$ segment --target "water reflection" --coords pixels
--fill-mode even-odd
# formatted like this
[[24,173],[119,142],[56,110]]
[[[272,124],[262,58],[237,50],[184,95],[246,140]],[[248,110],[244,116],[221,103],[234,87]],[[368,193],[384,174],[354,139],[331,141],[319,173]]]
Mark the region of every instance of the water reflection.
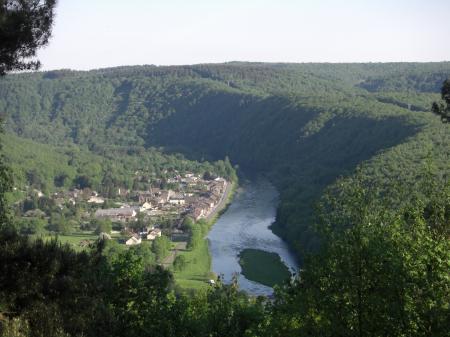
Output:
[[278,253],[283,261],[293,273],[297,270],[297,264],[295,258],[288,249],[287,245],[278,237],[272,233],[268,226],[275,220],[276,208],[278,201],[278,194],[274,186],[264,179],[260,179],[244,183],[227,210],[219,219],[213,227],[208,236],[212,261],[212,269],[216,274],[223,275],[225,282],[230,282],[234,274],[238,273],[238,281],[240,288],[253,295],[270,295],[274,289],[249,280],[240,274],[241,270],[238,261],[238,254],[244,249],[249,248],[258,249]]

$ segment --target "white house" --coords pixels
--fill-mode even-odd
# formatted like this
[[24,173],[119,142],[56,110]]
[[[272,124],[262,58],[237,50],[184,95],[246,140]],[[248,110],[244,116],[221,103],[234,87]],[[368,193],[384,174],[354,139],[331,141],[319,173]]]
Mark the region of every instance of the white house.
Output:
[[104,203],[104,199],[102,197],[96,196],[94,195],[89,198],[87,202],[90,203],[98,204],[102,204]]
[[156,228],[157,229],[154,229],[147,234],[147,240],[155,240],[157,237],[161,237],[162,233],[160,229]]
[[142,241],[140,237],[138,238],[137,238],[134,236],[133,236],[124,243],[129,246],[134,245],[139,245],[141,242]]
[[150,204],[152,203],[146,202],[144,202],[143,205],[140,206],[139,211],[142,212],[152,209],[154,207]]
[[172,197],[169,201],[170,204],[179,205],[183,205],[185,204],[185,200],[184,197],[178,196],[174,196],[176,197]]

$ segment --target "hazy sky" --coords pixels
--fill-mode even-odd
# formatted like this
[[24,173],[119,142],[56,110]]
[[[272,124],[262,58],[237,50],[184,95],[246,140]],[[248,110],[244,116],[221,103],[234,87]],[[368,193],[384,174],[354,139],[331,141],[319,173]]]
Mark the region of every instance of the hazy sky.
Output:
[[450,60],[450,25],[448,20],[450,13],[450,0],[229,0],[59,0],[55,25],[49,46],[38,53],[44,69],[57,69],[61,68],[86,69],[123,65],[150,64],[164,65],[242,61],[292,62],[371,62],[404,61],[435,61]]

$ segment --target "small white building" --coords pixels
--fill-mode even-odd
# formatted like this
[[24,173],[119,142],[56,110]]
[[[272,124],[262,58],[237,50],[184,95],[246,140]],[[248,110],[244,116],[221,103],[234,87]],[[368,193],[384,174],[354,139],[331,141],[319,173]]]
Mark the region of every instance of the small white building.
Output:
[[89,198],[87,202],[90,203],[99,204],[103,204],[105,201],[102,197],[96,196],[94,195]]
[[147,234],[147,240],[154,240],[158,237],[161,237],[162,234],[161,229],[157,228],[155,229],[154,229]]
[[133,236],[124,243],[129,246],[133,245],[137,245],[141,244],[142,241],[140,237],[138,238],[137,238],[134,236]]
[[185,203],[185,199],[182,197],[172,197],[169,201],[170,204],[177,205],[184,205]]
[[136,212],[133,208],[129,207],[125,207],[123,208],[103,209],[99,209],[95,212],[94,216],[97,218],[108,218],[112,220],[113,221],[120,221],[124,222],[129,221],[135,217],[136,216]]
[[152,204],[148,202],[144,202],[140,207],[139,210],[140,212],[144,212],[148,210],[151,210],[153,208]]

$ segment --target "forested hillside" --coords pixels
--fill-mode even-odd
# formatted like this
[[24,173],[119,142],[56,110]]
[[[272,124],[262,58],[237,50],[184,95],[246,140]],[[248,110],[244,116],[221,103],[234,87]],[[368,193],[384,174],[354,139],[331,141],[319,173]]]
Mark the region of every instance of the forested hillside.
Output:
[[[438,98],[443,79],[450,76],[450,63],[344,64],[276,64],[238,63],[169,67],[142,66],[105,69],[82,72],[66,70],[9,76],[0,81],[0,112],[5,113],[6,129],[19,137],[58,147],[84,147],[96,155],[105,156],[113,149],[121,148],[138,155],[151,147],[160,147],[169,152],[181,152],[193,159],[222,159],[227,156],[247,174],[264,173],[278,186],[281,198],[274,230],[292,244],[299,251],[315,244],[310,228],[313,223],[313,208],[326,188],[336,183],[345,184],[346,180],[337,178],[352,176],[358,167],[367,182],[395,192],[397,183],[410,190],[429,169],[447,180],[450,169],[450,133],[448,128],[429,112],[431,103]],[[390,197],[392,205],[399,204],[394,192]]]

